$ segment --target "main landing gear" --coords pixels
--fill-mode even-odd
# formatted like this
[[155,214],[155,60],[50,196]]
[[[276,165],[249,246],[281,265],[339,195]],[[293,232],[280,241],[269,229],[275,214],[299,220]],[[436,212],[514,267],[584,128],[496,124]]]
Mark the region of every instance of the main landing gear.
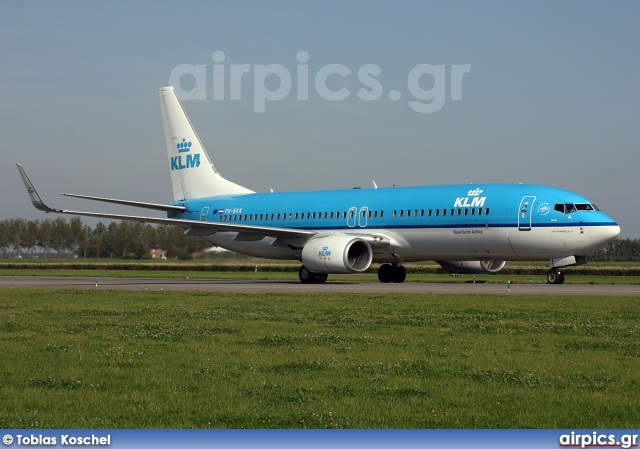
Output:
[[565,274],[562,272],[556,269],[551,269],[547,274],[547,279],[550,285],[551,284],[563,284],[565,280]]
[[[393,264],[385,264],[381,265],[378,271],[378,277],[381,283],[401,283],[405,281],[406,277],[406,270],[404,266],[395,263]],[[324,274],[311,272],[306,266],[302,265],[299,270],[299,278],[302,283],[307,284],[317,284],[326,282],[328,275]]]
[[379,267],[378,274],[378,278],[380,282],[385,283],[401,283],[405,281],[406,277],[406,270],[404,266],[396,264],[384,264]]
[[302,283],[306,284],[319,283],[325,283],[329,275],[325,274],[316,273],[309,271],[303,264],[299,270],[299,278]]

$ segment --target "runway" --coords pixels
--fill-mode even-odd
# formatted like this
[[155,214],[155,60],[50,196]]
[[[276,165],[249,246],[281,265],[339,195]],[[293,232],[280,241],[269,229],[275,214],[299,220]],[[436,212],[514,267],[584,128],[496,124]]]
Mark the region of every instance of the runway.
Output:
[[545,284],[512,284],[509,292],[506,285],[482,283],[431,283],[407,282],[400,284],[392,284],[330,281],[323,284],[304,284],[297,282],[277,281],[174,279],[116,278],[100,278],[97,288],[94,278],[84,277],[14,276],[0,276],[0,288],[47,288],[62,289],[67,288],[98,289],[140,290],[159,291],[164,290],[189,291],[258,292],[277,292],[310,293],[333,292],[369,294],[395,293],[406,294],[471,294],[494,295],[538,295],[561,296],[640,296],[640,285],[606,285],[572,284],[555,285]]

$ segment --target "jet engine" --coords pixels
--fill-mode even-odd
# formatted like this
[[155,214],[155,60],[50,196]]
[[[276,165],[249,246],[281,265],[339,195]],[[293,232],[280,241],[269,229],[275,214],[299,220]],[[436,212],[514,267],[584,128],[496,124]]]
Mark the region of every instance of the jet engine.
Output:
[[506,261],[499,261],[492,260],[488,261],[435,261],[440,264],[443,269],[451,273],[460,274],[479,274],[496,273],[502,269],[505,265]]
[[302,261],[305,267],[310,271],[316,273],[322,273],[343,274],[363,272],[368,269],[372,261],[373,252],[369,244],[361,238],[351,235],[341,235],[339,234],[330,236],[313,239],[307,242],[304,246],[302,252]]

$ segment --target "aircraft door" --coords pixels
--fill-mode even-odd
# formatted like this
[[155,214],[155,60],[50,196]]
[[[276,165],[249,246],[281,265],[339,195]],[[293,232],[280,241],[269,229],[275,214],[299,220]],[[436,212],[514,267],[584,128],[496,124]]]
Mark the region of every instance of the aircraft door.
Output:
[[207,221],[206,217],[207,217],[209,211],[209,207],[208,206],[202,208],[200,216],[200,221]]
[[356,207],[352,207],[348,209],[347,218],[347,223],[348,227],[355,227],[356,223],[357,208]]
[[518,229],[521,231],[530,231],[532,226],[532,217],[533,205],[537,196],[524,196],[521,201],[520,206],[518,212]]
[[366,227],[368,222],[368,207],[361,207],[358,219],[358,226],[361,227]]

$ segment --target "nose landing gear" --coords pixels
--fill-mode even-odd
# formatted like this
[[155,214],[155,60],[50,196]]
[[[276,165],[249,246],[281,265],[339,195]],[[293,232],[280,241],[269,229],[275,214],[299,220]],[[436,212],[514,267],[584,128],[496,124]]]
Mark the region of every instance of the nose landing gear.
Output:
[[547,279],[550,285],[551,284],[563,284],[565,280],[565,276],[564,273],[559,270],[555,269],[551,270],[547,273]]

